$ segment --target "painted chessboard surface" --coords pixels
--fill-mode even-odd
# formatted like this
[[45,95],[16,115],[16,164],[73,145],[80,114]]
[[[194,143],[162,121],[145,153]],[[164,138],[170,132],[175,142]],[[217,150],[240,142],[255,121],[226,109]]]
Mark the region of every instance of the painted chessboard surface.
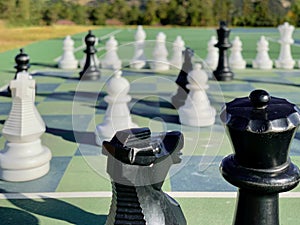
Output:
[[[104,224],[110,205],[111,186],[109,178],[106,172],[106,158],[101,152],[101,148],[95,144],[94,130],[96,125],[102,121],[107,105],[102,98],[106,95],[105,83],[114,72],[107,70],[102,70],[102,76],[99,82],[84,81],[80,82],[78,78],[79,69],[74,71],[61,70],[54,67],[53,59],[60,54],[59,50],[41,56],[38,61],[32,60],[32,66],[30,70],[37,83],[36,106],[47,126],[47,131],[42,137],[42,143],[50,148],[53,155],[50,172],[45,176],[34,181],[15,183],[0,181],[1,190],[0,211],[2,216],[0,224],[38,224],[45,225],[76,224],[80,225],[95,224]],[[174,82],[180,69],[176,68],[162,73],[156,73],[147,69],[141,70],[132,70],[125,66],[122,74],[131,84],[130,94],[133,98],[129,105],[132,115],[133,121],[141,127],[147,126],[154,132],[177,130],[183,132],[185,139],[181,164],[173,165],[163,187],[164,191],[168,192],[180,203],[189,224],[231,224],[234,213],[236,188],[224,181],[219,172],[219,163],[225,155],[232,153],[232,149],[218,115],[214,126],[202,128],[196,128],[179,125],[177,111],[171,107],[170,98],[177,88]],[[212,79],[208,80],[210,87],[207,92],[211,103],[219,113],[223,104],[237,97],[248,96],[251,91],[258,88],[265,89],[273,96],[285,98],[300,106],[299,93],[299,87],[300,83],[299,70],[257,70],[248,68],[244,70],[235,71],[235,79],[231,82],[218,83]],[[281,224],[298,225],[300,217],[297,211],[300,205],[299,196],[300,187],[296,187],[289,195],[283,195],[280,201],[280,214]],[[3,91],[0,100],[0,130],[8,115],[11,105],[11,100]],[[294,163],[300,166],[300,132],[297,132],[291,146],[291,156]],[[37,43],[28,47],[28,54],[41,45]],[[47,40],[57,46],[61,45],[61,40]],[[5,139],[1,136],[0,143],[3,147]],[[8,76],[13,77],[13,73],[7,72]],[[195,61],[200,61],[196,56]],[[213,32],[209,30],[207,35]]]

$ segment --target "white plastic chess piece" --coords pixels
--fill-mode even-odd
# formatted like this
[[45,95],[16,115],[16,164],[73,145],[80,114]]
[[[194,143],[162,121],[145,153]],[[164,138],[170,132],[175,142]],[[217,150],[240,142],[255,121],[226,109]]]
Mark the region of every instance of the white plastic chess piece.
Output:
[[257,54],[255,60],[252,61],[253,68],[262,69],[272,69],[273,65],[273,61],[270,58],[268,53],[269,49],[269,44],[265,37],[266,36],[261,36],[260,40],[257,43]]
[[215,48],[215,43],[216,45],[218,41],[216,37],[217,36],[212,36],[209,42],[208,43],[207,48],[207,52],[208,52],[207,56],[205,60],[205,63],[213,70],[215,70],[217,68],[219,55],[219,50],[216,46]]
[[121,69],[122,63],[117,53],[118,43],[114,36],[111,36],[107,42],[105,47],[106,49],[106,53],[104,57],[101,62],[101,67],[104,69],[111,69],[116,70]]
[[6,119],[2,133],[7,141],[4,149],[0,154],[0,178],[9,181],[26,181],[35,179],[43,176],[48,172],[50,167],[51,153],[49,149],[41,144],[40,136],[45,132],[45,125],[34,104],[35,88],[35,81],[31,78],[27,72],[22,72],[17,74],[17,79],[10,82],[10,88],[12,92],[12,107],[7,120]]
[[292,40],[292,35],[295,28],[292,24],[291,26],[288,22],[286,22],[282,25],[278,26],[278,29],[280,33],[280,38],[279,42],[281,46],[280,49],[279,59],[275,60],[275,64],[276,68],[289,69],[293,69],[295,64],[295,62],[292,57],[291,50],[291,44],[295,43],[294,42],[293,38]]
[[74,42],[69,35],[64,39],[63,46],[63,54],[58,63],[58,67],[62,69],[77,69],[78,65],[78,61],[76,59],[74,55]]
[[188,83],[187,87],[190,91],[184,105],[178,109],[179,118],[181,123],[185,125],[198,127],[209,126],[213,125],[215,121],[216,110],[211,106],[205,90],[209,87],[207,83],[208,79],[206,72],[202,69],[201,64],[196,63],[192,71],[188,75]]
[[175,67],[180,69],[182,67],[183,59],[183,51],[185,48],[185,43],[182,38],[181,36],[177,36],[174,42],[173,43],[173,55],[170,61],[171,66]]
[[159,32],[156,38],[156,42],[155,47],[153,53],[153,60],[150,65],[151,69],[155,71],[164,71],[169,70],[170,66],[167,58],[168,54],[168,52],[166,46],[166,36],[163,32]]
[[137,28],[137,30],[135,36],[135,51],[134,56],[130,63],[130,67],[137,69],[142,69],[146,64],[146,57],[144,53],[144,48],[146,36],[146,33],[141,25],[140,24]]
[[102,145],[102,141],[111,139],[117,131],[130,128],[134,128],[138,127],[134,122],[133,124],[131,117],[129,109],[127,104],[132,99],[128,94],[130,88],[130,84],[126,79],[121,76],[122,72],[118,70],[113,77],[108,81],[106,86],[108,95],[103,98],[108,104],[108,106],[102,123],[96,126],[95,134],[96,138],[96,142],[98,145]]
[[240,36],[236,36],[232,43],[231,54],[229,58],[229,63],[231,68],[234,69],[245,69],[246,67],[246,62],[243,58],[242,53],[242,43],[239,37]]

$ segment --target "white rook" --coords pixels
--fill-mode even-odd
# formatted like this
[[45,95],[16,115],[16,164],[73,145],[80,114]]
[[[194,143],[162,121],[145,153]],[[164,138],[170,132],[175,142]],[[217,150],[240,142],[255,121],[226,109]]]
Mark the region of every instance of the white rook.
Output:
[[49,149],[42,145],[40,138],[45,131],[45,125],[34,104],[35,94],[35,81],[31,78],[27,72],[22,72],[17,74],[17,79],[10,82],[10,88],[12,92],[12,107],[7,120],[6,119],[2,133],[7,141],[4,149],[0,154],[0,178],[9,181],[26,181],[38,178],[44,175],[48,172],[50,167],[51,153]]

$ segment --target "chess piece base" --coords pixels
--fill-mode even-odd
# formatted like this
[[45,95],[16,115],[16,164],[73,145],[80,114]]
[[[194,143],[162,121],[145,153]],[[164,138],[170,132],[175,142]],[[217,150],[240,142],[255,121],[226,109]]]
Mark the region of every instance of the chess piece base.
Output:
[[[214,124],[215,123],[215,119],[216,111],[213,107],[209,106],[209,108],[205,110],[201,109],[200,109],[195,112],[195,109],[184,108],[184,107],[179,108],[178,112],[179,116],[180,123],[186,125],[196,127],[201,127],[210,126]],[[198,118],[197,116],[198,114]]]
[[76,60],[74,61],[63,61],[59,62],[58,67],[61,69],[77,69],[78,67],[78,61]]
[[287,69],[293,69],[295,64],[295,61],[293,60],[290,61],[276,60],[275,63],[276,68]]
[[8,181],[17,182],[33,180],[41,177],[48,173],[50,166],[51,154],[50,150],[46,147],[42,145],[40,139],[32,142],[24,143],[11,143],[7,142],[4,149],[0,155],[0,179]]
[[100,74],[101,74],[99,70],[97,69],[89,69],[91,68],[87,69],[86,71],[81,71],[80,74],[80,80],[96,80],[100,79]]
[[273,67],[273,62],[271,60],[267,61],[260,61],[262,62],[256,61],[255,60],[252,62],[253,68],[260,69],[272,69]]
[[151,62],[150,65],[151,69],[155,71],[166,71],[170,69],[170,65],[166,62]]
[[246,61],[242,60],[244,61],[235,61],[230,63],[230,67],[233,69],[245,69],[246,67]]
[[131,61],[130,66],[132,68],[137,69],[141,69],[145,67],[146,65],[146,61],[142,60],[133,60],[135,61]]
[[234,74],[233,72],[229,71],[219,71],[217,70],[213,72],[213,74],[217,81],[229,81],[233,80]]
[[101,63],[101,68],[106,69],[117,70],[122,68],[122,64],[121,60],[102,60]]

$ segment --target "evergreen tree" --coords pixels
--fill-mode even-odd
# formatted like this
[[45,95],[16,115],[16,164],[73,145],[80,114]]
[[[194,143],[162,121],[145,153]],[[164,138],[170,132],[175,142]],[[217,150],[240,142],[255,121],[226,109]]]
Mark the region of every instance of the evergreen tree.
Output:
[[155,0],[149,0],[148,2],[147,0],[145,12],[143,14],[143,24],[146,25],[153,25],[158,23],[159,21],[157,15],[158,10],[158,6]]

